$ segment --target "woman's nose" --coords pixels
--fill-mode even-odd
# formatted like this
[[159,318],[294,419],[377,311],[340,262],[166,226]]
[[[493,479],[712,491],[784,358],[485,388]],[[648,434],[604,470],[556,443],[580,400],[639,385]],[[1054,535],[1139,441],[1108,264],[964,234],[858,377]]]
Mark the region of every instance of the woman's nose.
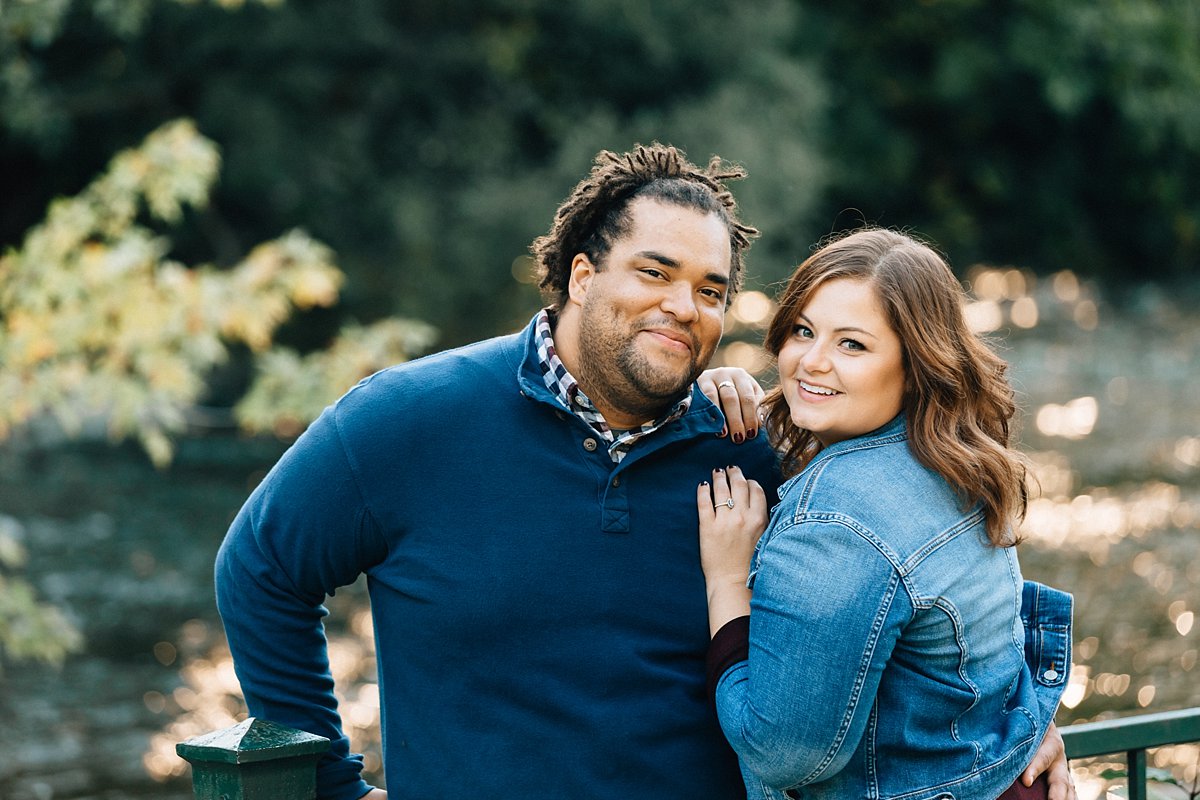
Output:
[[805,370],[811,372],[822,372],[828,370],[829,366],[829,360],[827,351],[824,345],[815,341],[805,353],[801,359],[801,363]]

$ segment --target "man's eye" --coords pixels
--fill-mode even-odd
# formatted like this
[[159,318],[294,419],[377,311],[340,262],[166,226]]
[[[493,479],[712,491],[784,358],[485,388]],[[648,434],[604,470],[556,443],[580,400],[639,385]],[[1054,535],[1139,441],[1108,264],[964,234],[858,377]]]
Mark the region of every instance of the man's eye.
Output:
[[708,288],[710,289],[702,289],[701,294],[711,299],[717,300],[719,301],[723,299],[723,294],[719,290]]
[[651,268],[645,268],[641,271],[645,274],[651,277],[657,278],[661,278],[665,277],[663,272],[657,269]]

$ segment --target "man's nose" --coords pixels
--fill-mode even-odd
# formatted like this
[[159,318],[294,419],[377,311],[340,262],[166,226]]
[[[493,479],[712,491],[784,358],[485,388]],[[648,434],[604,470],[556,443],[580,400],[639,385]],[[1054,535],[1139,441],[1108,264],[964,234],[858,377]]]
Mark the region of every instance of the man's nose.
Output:
[[663,310],[682,322],[691,322],[698,319],[698,308],[694,295],[690,286],[683,282],[676,282],[667,287],[660,306]]

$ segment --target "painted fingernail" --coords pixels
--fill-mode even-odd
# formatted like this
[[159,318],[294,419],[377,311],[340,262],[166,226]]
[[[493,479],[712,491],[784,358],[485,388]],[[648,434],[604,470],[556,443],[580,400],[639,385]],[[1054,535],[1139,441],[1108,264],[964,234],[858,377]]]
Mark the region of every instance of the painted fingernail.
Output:
[[727,436],[728,432],[728,431],[727,427],[723,427],[721,431],[718,435],[718,438],[723,438]]
[[756,428],[750,431],[748,435],[748,439],[753,439],[757,437],[758,433],[758,429]]
[[735,433],[732,438],[733,442],[736,444],[741,444],[744,440],[743,434],[739,433]]

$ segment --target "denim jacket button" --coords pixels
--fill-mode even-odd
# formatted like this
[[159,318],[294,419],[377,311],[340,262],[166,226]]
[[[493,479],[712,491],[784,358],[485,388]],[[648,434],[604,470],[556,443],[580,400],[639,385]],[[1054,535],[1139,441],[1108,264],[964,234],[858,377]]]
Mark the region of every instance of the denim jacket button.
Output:
[[1054,681],[1059,677],[1059,673],[1054,669],[1048,669],[1043,674],[1043,678],[1048,681]]
[[592,452],[596,450],[598,446],[597,441],[593,438],[588,438],[583,441],[583,446],[587,451]]

